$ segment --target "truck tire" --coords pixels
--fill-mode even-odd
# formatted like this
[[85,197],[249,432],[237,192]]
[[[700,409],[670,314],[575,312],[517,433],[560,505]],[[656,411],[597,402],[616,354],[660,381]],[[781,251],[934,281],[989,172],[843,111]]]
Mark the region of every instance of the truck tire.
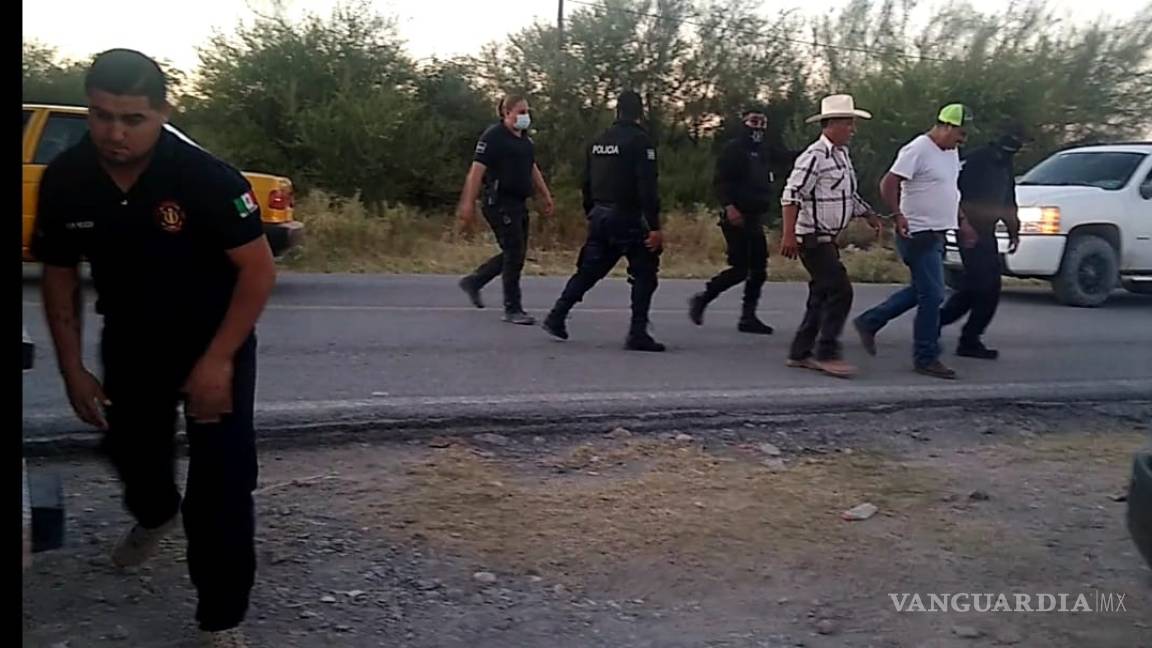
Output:
[[1090,234],[1072,238],[1064,255],[1060,270],[1052,282],[1057,300],[1066,305],[1081,307],[1098,307],[1106,301],[1117,285],[1119,278],[1117,255],[1115,249],[1104,239]]

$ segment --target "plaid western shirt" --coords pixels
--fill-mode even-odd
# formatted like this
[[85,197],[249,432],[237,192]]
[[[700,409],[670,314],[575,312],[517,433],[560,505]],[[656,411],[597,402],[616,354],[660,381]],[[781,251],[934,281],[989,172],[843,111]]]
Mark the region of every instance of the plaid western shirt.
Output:
[[795,204],[799,206],[796,229],[796,235],[815,234],[837,235],[846,228],[853,217],[867,214],[873,211],[870,205],[859,196],[856,174],[846,147],[836,146],[822,134],[819,139],[810,145],[795,161],[793,170],[785,185],[781,201],[783,205]]

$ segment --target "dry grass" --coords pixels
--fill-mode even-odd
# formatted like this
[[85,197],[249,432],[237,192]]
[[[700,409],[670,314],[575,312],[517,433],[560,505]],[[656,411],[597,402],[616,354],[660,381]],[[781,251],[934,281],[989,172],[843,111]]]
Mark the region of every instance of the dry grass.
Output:
[[858,454],[797,461],[784,472],[772,472],[758,463],[759,456],[719,456],[697,446],[639,439],[621,444],[586,444],[542,458],[533,468],[520,461],[482,458],[463,446],[440,451],[406,469],[405,484],[380,502],[361,501],[357,507],[363,525],[398,528],[441,548],[474,556],[482,562],[531,571],[604,573],[620,563],[673,561],[682,566],[705,566],[714,561],[747,560],[750,565],[763,558],[766,550],[776,558],[802,558],[815,542],[829,548],[846,544],[884,546],[892,541],[882,532],[864,538],[860,529],[839,519],[840,512],[867,499],[880,506],[887,516],[900,517],[939,498],[938,485],[929,469],[910,469],[877,455]]
[[[469,272],[495,252],[495,241],[486,226],[467,233],[458,232],[449,213],[431,214],[403,206],[367,207],[358,200],[340,198],[314,191],[297,204],[297,218],[307,226],[305,243],[286,257],[286,264],[292,269],[309,272],[397,273],[460,274]],[[706,278],[725,266],[724,241],[712,211],[702,208],[693,211],[668,213],[665,217],[666,251],[662,258],[661,275],[672,278]],[[561,207],[555,219],[534,218],[525,275],[567,275],[574,271],[576,256],[584,235],[584,221],[577,211]],[[853,279],[862,282],[903,282],[908,274],[892,250],[873,244],[871,232],[862,226],[845,233],[844,261]],[[809,278],[800,263],[771,255],[769,277],[775,281],[805,281]],[[778,237],[775,232],[770,233],[770,250],[778,250]],[[617,268],[616,275],[623,275],[624,263]]]

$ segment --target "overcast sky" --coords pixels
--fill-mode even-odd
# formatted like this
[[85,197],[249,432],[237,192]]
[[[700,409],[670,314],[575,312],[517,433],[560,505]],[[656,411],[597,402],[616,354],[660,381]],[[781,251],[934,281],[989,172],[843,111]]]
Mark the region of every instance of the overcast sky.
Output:
[[[197,67],[197,47],[205,43],[215,30],[230,31],[253,16],[253,9],[267,9],[270,0],[197,0],[174,2],[151,0],[22,0],[24,40],[36,40],[57,47],[64,55],[79,58],[113,47],[129,47],[172,62],[186,71]],[[416,57],[438,56],[443,58],[476,52],[484,44],[496,40],[537,20],[555,21],[558,0],[520,0],[514,3],[485,0],[373,0],[380,13],[394,17],[411,54]],[[1133,17],[1149,0],[1051,0],[1052,5],[1071,21],[1086,22],[1102,14],[1122,20]],[[336,0],[288,0],[284,3],[294,15],[309,12],[327,15],[336,4]],[[761,4],[766,15],[785,9],[811,10],[813,3],[796,0],[766,0]],[[1005,0],[971,0],[979,10],[989,11],[1005,6]],[[842,6],[847,0],[829,0],[819,3],[821,13]],[[595,0],[566,0],[567,12],[581,8],[581,3]]]

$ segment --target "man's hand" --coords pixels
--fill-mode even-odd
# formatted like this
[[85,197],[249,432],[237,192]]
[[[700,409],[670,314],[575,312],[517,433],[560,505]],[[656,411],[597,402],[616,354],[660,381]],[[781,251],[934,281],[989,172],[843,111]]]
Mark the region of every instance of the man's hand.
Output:
[[555,210],[555,204],[553,199],[549,194],[541,199],[540,212],[544,217],[553,217]]
[[1008,254],[1015,254],[1019,248],[1020,242],[1020,238],[1018,234],[1010,235],[1009,240]]
[[978,238],[978,234],[969,222],[966,219],[960,222],[958,230],[958,239],[960,246],[966,249],[970,249],[976,246]]
[[795,232],[786,232],[782,234],[780,253],[786,258],[793,259],[797,258],[799,251],[799,244]]
[[112,404],[104,393],[101,382],[91,373],[84,368],[76,372],[64,375],[67,394],[74,412],[81,420],[102,430],[108,430],[108,425],[103,409]]
[[727,220],[730,225],[737,227],[743,226],[744,222],[743,214],[733,205],[726,206],[725,215]]
[[459,205],[457,209],[457,222],[456,224],[458,233],[467,236],[472,232],[476,218],[476,208],[474,202],[467,202]]
[[883,221],[877,213],[870,213],[866,215],[866,220],[868,224],[873,231],[878,240],[881,236],[883,231]]
[[895,231],[898,236],[906,239],[911,238],[908,221],[906,217],[902,214],[899,213],[895,215]]
[[663,238],[661,230],[654,230],[649,232],[645,242],[646,248],[652,252],[657,252],[663,249]]
[[206,423],[218,423],[223,415],[232,413],[232,395],[233,363],[231,358],[217,358],[204,355],[195,366],[182,390],[187,396],[186,406],[188,416],[197,422]]

